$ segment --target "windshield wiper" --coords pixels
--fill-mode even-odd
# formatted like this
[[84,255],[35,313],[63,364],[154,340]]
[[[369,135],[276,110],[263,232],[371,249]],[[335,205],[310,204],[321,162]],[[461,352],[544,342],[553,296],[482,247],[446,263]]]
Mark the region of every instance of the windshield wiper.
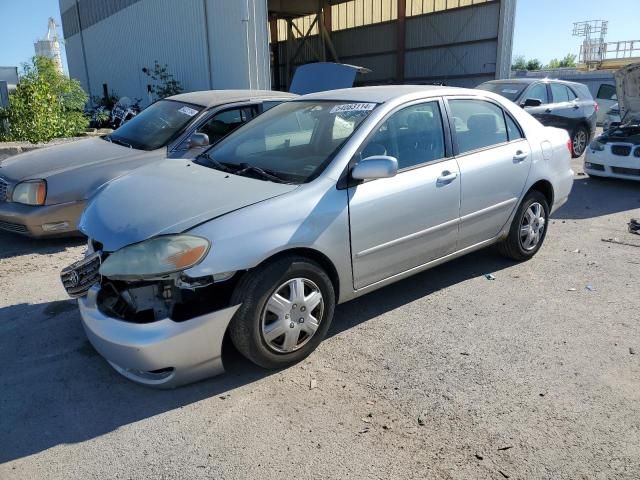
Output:
[[261,168],[247,163],[240,163],[240,169],[232,173],[237,175],[241,175],[248,172],[252,172],[260,176],[265,179],[280,183],[291,183],[274,173],[268,172]]
[[215,168],[224,172],[229,173],[235,173],[235,171],[224,164],[216,160],[208,153],[204,152],[196,157],[197,160],[201,158],[205,159],[207,163],[208,163]]
[[113,138],[112,135],[107,135],[105,138],[112,143],[115,143],[120,145],[125,146],[131,149],[134,148],[130,144],[116,138]]

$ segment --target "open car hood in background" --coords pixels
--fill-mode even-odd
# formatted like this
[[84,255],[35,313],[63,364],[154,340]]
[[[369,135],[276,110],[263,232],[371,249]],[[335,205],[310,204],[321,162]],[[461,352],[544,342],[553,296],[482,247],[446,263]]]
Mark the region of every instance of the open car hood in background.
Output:
[[345,64],[324,62],[306,64],[299,66],[295,71],[289,91],[295,94],[301,95],[337,89],[348,88],[354,87],[353,86],[357,73],[368,73],[371,71],[363,67]]
[[635,63],[622,68],[616,71],[614,75],[616,83],[616,87],[620,112],[620,116],[623,123],[632,116],[636,116],[640,115],[640,63]]

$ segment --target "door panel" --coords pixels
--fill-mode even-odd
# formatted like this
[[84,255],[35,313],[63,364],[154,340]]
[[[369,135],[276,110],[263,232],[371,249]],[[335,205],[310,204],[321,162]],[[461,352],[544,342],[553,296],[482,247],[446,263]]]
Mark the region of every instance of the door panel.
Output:
[[[459,119],[454,134],[459,154],[457,160],[460,170],[461,192],[459,249],[467,247],[495,237],[506,223],[517,204],[526,182],[532,161],[530,147],[526,139],[521,138],[520,129],[510,117],[506,116],[502,109],[492,102],[470,99],[451,99],[449,105],[452,116]],[[509,126],[504,122],[509,118]]]
[[377,127],[358,152],[359,158],[378,155],[387,155],[396,157],[400,171],[395,177],[365,182],[349,188],[349,203],[354,287],[358,289],[455,251],[458,227],[460,192],[459,170],[455,159],[446,159],[447,151],[440,100],[412,104],[395,111]]
[[550,87],[552,98],[551,102],[548,106],[548,122],[546,125],[563,129],[567,131],[571,134],[581,119],[584,115],[583,109],[577,99],[574,93],[562,84],[550,82]]
[[370,181],[349,189],[349,199],[354,285],[357,289],[455,251],[458,228],[458,216],[460,196],[460,180],[456,178],[443,182],[438,180],[446,172],[459,175],[456,160],[446,160],[441,162],[405,171],[392,178]]

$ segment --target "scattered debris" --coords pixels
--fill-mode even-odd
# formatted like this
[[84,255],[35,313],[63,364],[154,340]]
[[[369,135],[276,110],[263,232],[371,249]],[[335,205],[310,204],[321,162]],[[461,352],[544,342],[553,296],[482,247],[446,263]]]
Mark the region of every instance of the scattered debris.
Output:
[[508,446],[500,447],[496,450],[501,451],[505,451],[510,449],[514,447],[510,445]]
[[361,421],[363,421],[365,423],[371,423],[371,419],[366,417],[362,418]]
[[616,244],[621,245],[636,247],[640,247],[640,244],[631,243],[623,241],[616,237],[612,237],[614,238],[602,238],[601,241],[608,243],[612,243]]
[[317,381],[316,379],[312,379],[310,380],[309,389],[311,390],[317,388]]
[[543,392],[539,393],[540,398],[541,397],[544,397],[545,395],[545,393],[541,393]]
[[422,426],[426,425],[427,416],[425,412],[424,412],[419,415],[417,420],[419,425]]
[[370,400],[366,402],[368,405],[373,405],[376,403]]
[[576,248],[578,249],[573,250],[573,253],[579,253],[581,252],[580,248]]
[[230,397],[230,395],[221,395],[218,397],[222,400],[224,400]]
[[484,275],[487,280],[495,280],[496,278],[493,274],[489,273],[488,273]]
[[390,425],[386,425],[386,424],[381,427],[385,430],[391,430],[394,428]]
[[573,287],[569,288],[568,287],[567,291],[572,292],[578,291],[577,290],[577,289]]
[[635,234],[640,235],[640,219],[634,218],[632,218],[628,224],[628,231],[631,233]]
[[636,353],[635,349],[632,347],[629,348],[629,352],[631,355],[635,355]]
[[460,355],[467,356],[468,356],[471,354],[467,352],[460,352]]
[[357,433],[359,434],[363,434],[369,432],[369,427],[366,427],[364,428]]
[[484,456],[479,453],[475,453],[475,458],[477,458],[479,460],[483,460]]
[[586,290],[591,291],[595,291],[595,287],[591,286],[593,285],[588,284],[585,286]]
[[501,470],[498,470],[499,473],[505,478],[510,478],[510,476],[508,474]]

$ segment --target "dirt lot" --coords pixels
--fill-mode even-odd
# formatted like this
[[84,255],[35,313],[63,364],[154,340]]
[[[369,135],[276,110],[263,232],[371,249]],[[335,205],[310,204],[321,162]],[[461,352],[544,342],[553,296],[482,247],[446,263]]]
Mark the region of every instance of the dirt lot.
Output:
[[[229,347],[226,352],[227,375],[172,391],[153,391],[119,377],[87,343],[74,302],[67,300],[56,274],[83,253],[81,241],[34,242],[0,233],[0,479],[206,478],[227,479],[335,478],[526,479],[639,479],[640,470],[640,237],[626,232],[626,221],[640,214],[640,183],[594,180],[578,174],[569,204],[555,215],[543,250],[529,263],[513,264],[489,250],[468,256],[339,307],[328,339],[304,363],[280,372],[265,372],[246,363]],[[600,241],[611,236],[636,247]]]

